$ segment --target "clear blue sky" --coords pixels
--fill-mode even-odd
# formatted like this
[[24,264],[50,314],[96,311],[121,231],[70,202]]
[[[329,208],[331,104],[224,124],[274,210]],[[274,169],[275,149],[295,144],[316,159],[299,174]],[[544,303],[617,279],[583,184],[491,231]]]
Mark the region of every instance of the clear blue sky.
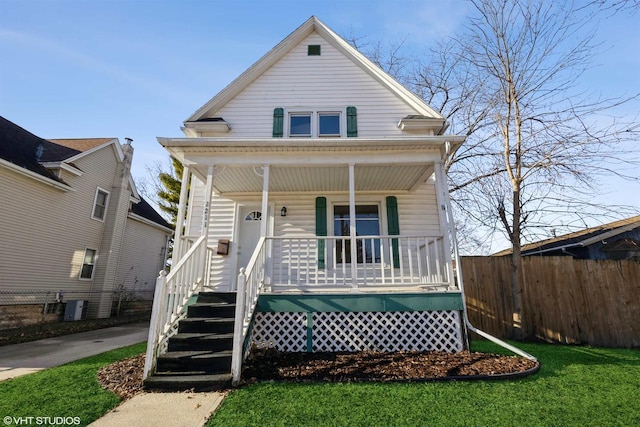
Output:
[[[418,54],[444,35],[450,34],[462,25],[472,6],[463,1],[357,0],[325,1],[295,0],[246,1],[92,0],[78,1],[40,0],[0,0],[0,115],[44,138],[113,137],[134,139],[133,177],[140,178],[146,174],[145,165],[168,157],[156,140],[157,136],[182,136],[180,128],[183,121],[243,71],[313,14],[339,34],[366,36],[373,41],[406,39],[408,53]],[[584,75],[584,87],[606,94],[620,95],[640,92],[640,14],[627,12],[601,19],[596,39],[602,43],[601,53],[593,62],[598,66]],[[639,187],[609,194],[609,200],[636,204],[640,209]],[[629,119],[640,120],[637,105],[620,112]]]

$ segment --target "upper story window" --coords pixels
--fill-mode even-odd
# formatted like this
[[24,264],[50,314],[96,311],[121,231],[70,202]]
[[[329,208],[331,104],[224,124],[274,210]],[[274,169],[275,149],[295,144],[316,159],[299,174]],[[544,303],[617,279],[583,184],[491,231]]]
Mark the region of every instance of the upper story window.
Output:
[[100,188],[97,188],[94,200],[94,203],[92,213],[92,219],[104,220],[106,212],[109,196],[109,192]]
[[301,109],[285,111],[285,108],[279,107],[274,108],[273,119],[273,132],[272,137],[277,138],[287,137],[296,138],[302,138],[306,137],[313,138],[358,137],[357,122],[357,114],[356,107],[352,106],[344,108],[319,110],[313,109],[305,110]]
[[321,111],[315,111],[311,112],[289,112],[289,122],[288,133],[289,137],[341,137],[343,126],[341,122],[343,116],[341,112]]

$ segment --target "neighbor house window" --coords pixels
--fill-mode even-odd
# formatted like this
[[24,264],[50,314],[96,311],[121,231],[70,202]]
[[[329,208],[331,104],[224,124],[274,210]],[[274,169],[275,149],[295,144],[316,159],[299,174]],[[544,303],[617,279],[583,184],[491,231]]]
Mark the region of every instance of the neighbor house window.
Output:
[[93,249],[85,249],[82,266],[80,274],[80,279],[87,280],[92,280],[93,276],[96,257],[97,251]]
[[102,220],[104,220],[105,215],[109,196],[109,192],[100,188],[98,188],[96,192],[94,202],[92,214],[92,218]]

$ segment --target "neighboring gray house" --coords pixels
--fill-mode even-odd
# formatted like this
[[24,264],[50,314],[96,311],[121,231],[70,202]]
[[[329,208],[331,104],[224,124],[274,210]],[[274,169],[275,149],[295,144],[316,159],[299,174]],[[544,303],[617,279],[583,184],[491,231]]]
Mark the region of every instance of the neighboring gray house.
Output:
[[[606,259],[617,260],[640,260],[640,215],[593,227],[533,243],[524,245],[522,249],[522,256],[570,256],[576,259],[585,259],[602,260]],[[495,256],[507,255],[511,253],[510,249],[495,254]]]
[[61,290],[63,300],[88,300],[88,317],[110,317],[114,292],[122,289],[151,299],[157,274],[164,266],[168,239],[173,234],[170,226],[138,193],[129,173],[133,151],[130,139],[122,146],[116,138],[44,140],[0,116],[0,224],[3,243],[0,248],[0,301],[5,317],[13,316],[16,324],[20,319],[6,306],[33,305],[32,313],[40,309],[45,294],[54,295]]

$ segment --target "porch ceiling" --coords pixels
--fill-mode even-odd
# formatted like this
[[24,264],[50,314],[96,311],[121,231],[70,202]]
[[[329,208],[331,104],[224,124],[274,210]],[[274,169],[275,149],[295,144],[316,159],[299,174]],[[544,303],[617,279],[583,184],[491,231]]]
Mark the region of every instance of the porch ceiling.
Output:
[[[334,166],[307,166],[303,167],[285,166],[270,166],[269,192],[329,192],[348,191],[349,185],[348,166],[342,165]],[[416,186],[428,178],[433,172],[433,164],[399,165],[359,165],[355,164],[355,191],[410,191]],[[262,167],[255,167],[226,166],[217,168],[214,173],[213,186],[220,193],[260,193],[263,187]],[[202,178],[206,177],[207,172],[205,167],[196,168]]]

